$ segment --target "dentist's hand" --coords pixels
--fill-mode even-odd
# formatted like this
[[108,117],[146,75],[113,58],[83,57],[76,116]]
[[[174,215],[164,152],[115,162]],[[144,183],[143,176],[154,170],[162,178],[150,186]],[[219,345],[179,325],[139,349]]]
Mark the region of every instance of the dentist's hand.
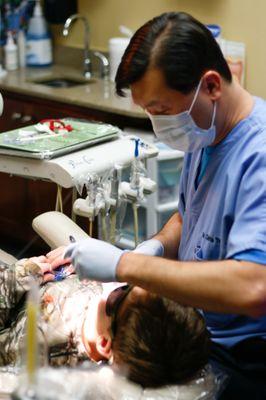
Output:
[[119,262],[120,258],[124,252],[118,248],[106,242],[96,239],[90,238],[72,244],[67,247],[63,258],[70,259],[80,279],[89,279],[104,282],[112,282],[117,281],[116,273],[116,269]]

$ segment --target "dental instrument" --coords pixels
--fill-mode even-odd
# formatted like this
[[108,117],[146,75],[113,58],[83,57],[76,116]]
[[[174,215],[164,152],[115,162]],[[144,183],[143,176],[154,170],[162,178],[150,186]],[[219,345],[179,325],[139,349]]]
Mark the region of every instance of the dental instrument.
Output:
[[132,202],[133,215],[134,227],[134,231],[135,247],[137,247],[138,243],[139,230],[138,221],[138,205],[139,201],[143,199],[143,191],[141,191],[140,178],[141,175],[144,171],[143,167],[140,160],[139,159],[139,149],[140,139],[136,139],[135,141],[135,145],[134,160],[132,163],[132,168],[131,172],[130,185],[131,189],[136,190],[137,194],[136,198]]
[[111,180],[111,188],[110,199],[111,203],[110,210],[110,243],[115,244],[116,240],[116,213],[118,204],[119,192],[119,184],[118,171],[116,168],[113,170],[113,174]]
[[[70,264],[67,264],[59,266],[53,271],[54,276],[54,280],[56,281],[60,281],[64,279],[68,276],[71,275],[72,271],[69,270],[69,268]],[[75,238],[71,235],[69,235],[69,239],[70,243],[74,243],[76,242]]]

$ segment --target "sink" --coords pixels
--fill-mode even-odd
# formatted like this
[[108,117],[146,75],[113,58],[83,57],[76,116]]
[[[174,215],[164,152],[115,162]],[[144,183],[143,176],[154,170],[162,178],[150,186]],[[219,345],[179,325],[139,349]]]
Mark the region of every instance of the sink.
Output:
[[84,85],[89,84],[94,82],[93,78],[88,80],[80,78],[62,77],[49,77],[41,78],[34,80],[29,81],[32,83],[44,85],[49,87],[58,88],[69,88],[80,85]]

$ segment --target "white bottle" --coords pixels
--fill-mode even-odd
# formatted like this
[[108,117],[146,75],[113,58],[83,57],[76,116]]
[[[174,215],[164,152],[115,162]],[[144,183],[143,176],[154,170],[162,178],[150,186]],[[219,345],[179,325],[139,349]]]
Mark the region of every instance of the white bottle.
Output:
[[4,45],[5,59],[5,64],[6,70],[10,71],[15,70],[18,68],[18,57],[17,46],[14,41],[11,31],[8,31],[7,36],[7,41],[5,47]]
[[44,18],[39,0],[37,0],[32,18],[30,19],[27,33],[26,54],[26,62],[27,66],[36,67],[43,67],[48,66],[52,64],[52,48],[51,39],[45,18]]

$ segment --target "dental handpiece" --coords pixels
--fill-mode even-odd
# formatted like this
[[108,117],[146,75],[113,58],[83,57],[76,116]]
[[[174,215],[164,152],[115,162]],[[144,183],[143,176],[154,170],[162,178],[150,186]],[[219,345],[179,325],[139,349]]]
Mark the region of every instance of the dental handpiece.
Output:
[[[61,265],[54,271],[54,275],[55,281],[60,281],[64,279],[68,276],[70,275],[66,269],[67,267],[68,269],[68,265]],[[76,242],[75,238],[71,235],[69,236],[69,240],[71,243],[75,243]]]

